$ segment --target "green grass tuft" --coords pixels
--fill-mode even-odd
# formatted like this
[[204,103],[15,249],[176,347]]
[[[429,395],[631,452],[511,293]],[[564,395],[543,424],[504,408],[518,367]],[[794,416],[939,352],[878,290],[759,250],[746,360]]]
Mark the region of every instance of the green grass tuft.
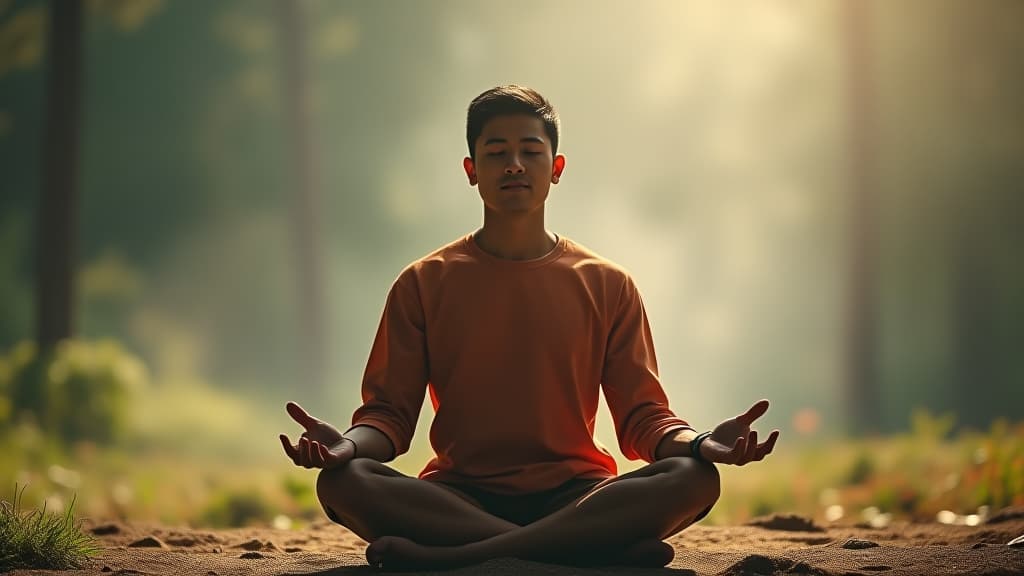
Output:
[[60,569],[81,568],[87,559],[99,551],[95,539],[81,530],[81,523],[73,520],[74,499],[63,516],[46,512],[45,506],[40,510],[35,509],[27,511],[21,510],[21,501],[24,487],[20,490],[15,486],[14,504],[6,501],[0,502],[0,572],[22,568],[45,569]]

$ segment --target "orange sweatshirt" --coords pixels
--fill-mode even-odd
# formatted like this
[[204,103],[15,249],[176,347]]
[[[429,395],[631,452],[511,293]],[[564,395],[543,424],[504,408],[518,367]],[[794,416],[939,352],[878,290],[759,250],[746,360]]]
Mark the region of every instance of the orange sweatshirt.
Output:
[[653,461],[655,447],[665,433],[688,424],[671,413],[659,380],[652,338],[639,292],[626,271],[567,238],[559,238],[553,251],[539,259],[524,261],[503,260],[485,253],[469,234],[409,265],[391,287],[361,385],[363,405],[354,412],[352,424],[372,426],[390,438],[397,456],[408,450],[425,392],[429,390],[435,413],[429,438],[436,455],[419,475],[423,479],[472,484],[497,493],[525,493],[550,489],[574,477],[607,477],[616,475],[615,461],[593,437],[600,388],[604,390],[622,452],[627,458]]

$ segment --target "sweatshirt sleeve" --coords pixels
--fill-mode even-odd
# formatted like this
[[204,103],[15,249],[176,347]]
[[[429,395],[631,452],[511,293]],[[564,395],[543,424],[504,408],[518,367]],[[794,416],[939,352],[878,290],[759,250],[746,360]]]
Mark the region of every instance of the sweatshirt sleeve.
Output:
[[361,390],[363,403],[353,414],[352,427],[364,425],[376,428],[388,437],[394,446],[394,457],[408,451],[424,398],[428,378],[427,357],[424,317],[414,274],[408,268],[396,281],[390,290],[364,373]]
[[642,459],[649,462],[654,462],[657,444],[668,431],[689,426],[687,422],[679,418],[669,409],[667,397],[660,382],[652,336],[640,294],[631,278],[626,275],[616,306],[611,307],[614,312],[608,338],[603,371],[602,385],[614,422],[621,452],[630,460]]

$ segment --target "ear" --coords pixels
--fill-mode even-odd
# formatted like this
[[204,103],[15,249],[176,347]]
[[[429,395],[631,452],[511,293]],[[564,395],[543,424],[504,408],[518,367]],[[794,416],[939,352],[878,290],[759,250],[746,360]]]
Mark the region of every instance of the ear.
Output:
[[463,161],[463,167],[465,171],[471,186],[476,186],[478,182],[475,167],[474,161],[469,157],[465,157]]
[[562,173],[564,170],[566,160],[564,156],[560,154],[555,156],[553,160],[552,176],[551,181],[554,185],[558,183]]

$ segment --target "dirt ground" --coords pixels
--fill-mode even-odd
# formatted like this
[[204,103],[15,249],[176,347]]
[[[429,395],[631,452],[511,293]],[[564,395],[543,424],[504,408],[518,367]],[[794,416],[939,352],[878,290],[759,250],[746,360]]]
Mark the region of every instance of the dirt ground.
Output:
[[[804,519],[782,516],[769,517],[757,525],[722,527],[694,526],[669,540],[677,554],[668,568],[654,570],[625,567],[577,568],[503,558],[446,573],[466,576],[540,574],[555,576],[575,574],[645,574],[721,576],[796,574],[831,575],[937,576],[942,575],[1024,575],[1024,548],[1007,544],[1024,533],[1024,507],[1001,510],[985,523],[975,527],[937,524],[896,523],[881,529],[850,525],[819,527]],[[366,543],[350,532],[325,520],[302,530],[247,529],[215,530],[89,521],[84,527],[96,535],[104,549],[84,570],[66,571],[16,570],[13,575],[79,576],[196,574],[202,576],[267,575],[331,575],[388,573],[368,567],[363,556]]]

